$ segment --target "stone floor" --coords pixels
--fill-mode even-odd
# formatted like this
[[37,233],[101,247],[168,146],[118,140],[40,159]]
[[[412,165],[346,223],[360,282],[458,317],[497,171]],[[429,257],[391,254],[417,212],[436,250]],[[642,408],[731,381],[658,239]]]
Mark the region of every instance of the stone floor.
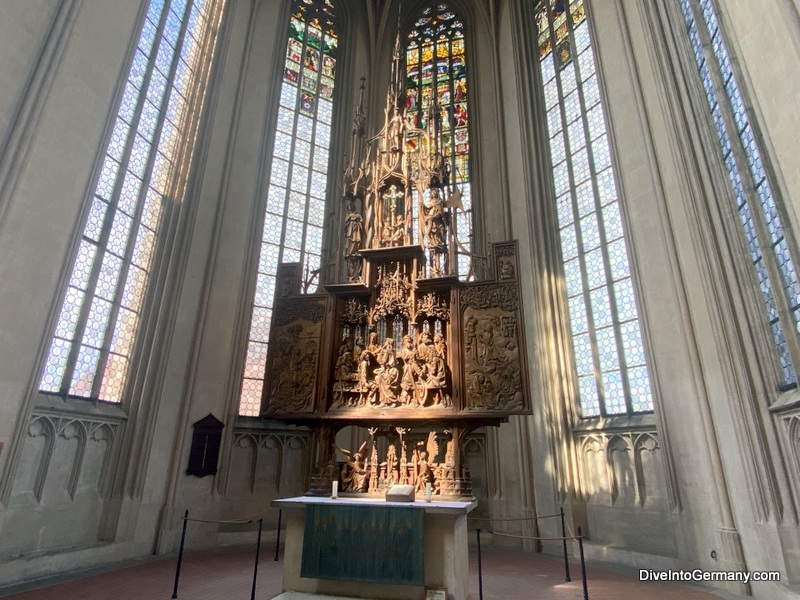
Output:
[[[565,583],[563,562],[540,554],[491,549],[482,551],[483,600],[583,600],[579,564],[571,565],[572,582]],[[61,600],[166,600],[172,597],[176,558],[153,558],[113,570],[72,579],[3,597],[24,600],[56,599]],[[182,600],[244,600],[250,598],[255,553],[243,549],[211,553],[189,554],[183,560],[178,597]],[[624,573],[596,568],[587,568],[589,599],[594,600],[631,600],[642,599],[687,600],[719,600],[722,596],[696,588],[664,583],[639,582],[634,572]],[[262,552],[259,564],[256,599],[267,600],[281,594],[281,562],[274,562],[274,553],[268,550]],[[477,554],[471,548],[470,563],[470,600],[479,600]]]

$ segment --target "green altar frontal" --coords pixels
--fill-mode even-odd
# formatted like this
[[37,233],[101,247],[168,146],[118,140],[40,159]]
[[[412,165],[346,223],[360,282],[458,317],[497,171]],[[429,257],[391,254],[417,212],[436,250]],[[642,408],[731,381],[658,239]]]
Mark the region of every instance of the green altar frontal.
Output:
[[423,600],[426,589],[447,589],[449,600],[467,600],[468,574],[467,514],[477,506],[477,501],[443,501],[400,503],[371,498],[303,496],[276,500],[271,505],[283,509],[286,526],[283,579],[283,590],[317,594],[365,598],[376,600]]
[[328,504],[306,506],[305,525],[301,572],[301,577],[353,581],[361,581],[391,584],[424,585],[424,554],[423,531],[424,511],[417,508]]

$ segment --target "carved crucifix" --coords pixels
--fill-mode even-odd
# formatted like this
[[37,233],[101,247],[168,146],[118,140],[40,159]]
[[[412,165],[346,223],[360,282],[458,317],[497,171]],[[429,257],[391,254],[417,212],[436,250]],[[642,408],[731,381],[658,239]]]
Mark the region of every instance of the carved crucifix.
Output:
[[404,208],[405,193],[404,189],[396,184],[392,184],[382,193],[383,207],[383,221],[381,231],[381,239],[383,247],[403,245],[405,229],[404,214],[405,206]]

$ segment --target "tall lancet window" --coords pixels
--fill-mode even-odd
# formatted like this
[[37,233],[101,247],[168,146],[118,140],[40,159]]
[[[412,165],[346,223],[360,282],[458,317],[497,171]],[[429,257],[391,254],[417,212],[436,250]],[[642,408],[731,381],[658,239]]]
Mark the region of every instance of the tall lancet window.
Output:
[[260,257],[239,406],[239,415],[256,417],[259,413],[278,263],[298,262],[303,265],[304,280],[309,291],[316,286],[321,254],[328,170],[334,83],[338,42],[333,5],[329,0],[295,0],[290,19],[268,189]]
[[113,402],[121,402],[136,336],[140,329],[143,302],[153,267],[154,254],[166,204],[183,202],[187,174],[224,0],[152,0],[146,15],[80,241],[40,385],[41,391]]
[[708,104],[713,120],[755,273],[758,281],[784,385],[795,384],[797,379],[795,365],[800,355],[796,333],[800,318],[800,287],[782,216],[770,183],[754,129],[744,104],[713,4],[710,0],[681,0],[681,6]]
[[[425,10],[409,34],[406,49],[406,99],[408,120],[412,127],[424,130],[428,127],[429,109],[433,102],[437,102],[440,118],[444,155],[449,166],[452,191],[457,195],[461,193],[460,204],[455,209],[454,233],[457,244],[457,272],[461,278],[469,277],[471,265],[470,256],[472,244],[472,218],[470,181],[467,88],[463,23],[443,3]],[[413,133],[408,136],[406,148],[413,165],[417,154],[423,150],[424,137]],[[419,233],[414,227],[417,243]]]
[[583,417],[640,413],[653,410],[652,394],[629,263],[597,74],[583,0],[540,0],[536,5],[537,38],[547,115],[561,246],[580,403]]

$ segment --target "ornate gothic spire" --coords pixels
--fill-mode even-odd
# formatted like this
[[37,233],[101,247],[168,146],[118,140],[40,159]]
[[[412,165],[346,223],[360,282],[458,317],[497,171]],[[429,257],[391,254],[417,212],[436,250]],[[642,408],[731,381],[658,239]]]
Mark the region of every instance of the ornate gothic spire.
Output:
[[359,102],[354,114],[352,136],[349,160],[343,177],[344,195],[351,197],[358,197],[363,196],[364,167],[367,161],[364,155],[365,149],[365,118],[364,103],[365,79],[362,75],[359,98]]
[[[418,90],[411,90],[408,97],[405,88],[406,75],[398,14],[398,30],[393,48],[383,125],[378,135],[368,140],[364,136],[363,80],[358,106],[355,112],[351,152],[344,178],[344,196],[347,203],[343,228],[347,281],[354,283],[361,278],[361,249],[373,249],[417,244],[423,247],[428,257],[426,271],[428,277],[449,277],[453,242],[451,232],[451,207],[448,201],[449,170],[445,158],[442,130],[442,111],[436,95],[426,100],[418,95]],[[423,124],[412,123],[408,116],[409,106],[417,110],[422,102],[426,116]],[[410,153],[406,142],[411,138],[417,140],[420,146]]]

